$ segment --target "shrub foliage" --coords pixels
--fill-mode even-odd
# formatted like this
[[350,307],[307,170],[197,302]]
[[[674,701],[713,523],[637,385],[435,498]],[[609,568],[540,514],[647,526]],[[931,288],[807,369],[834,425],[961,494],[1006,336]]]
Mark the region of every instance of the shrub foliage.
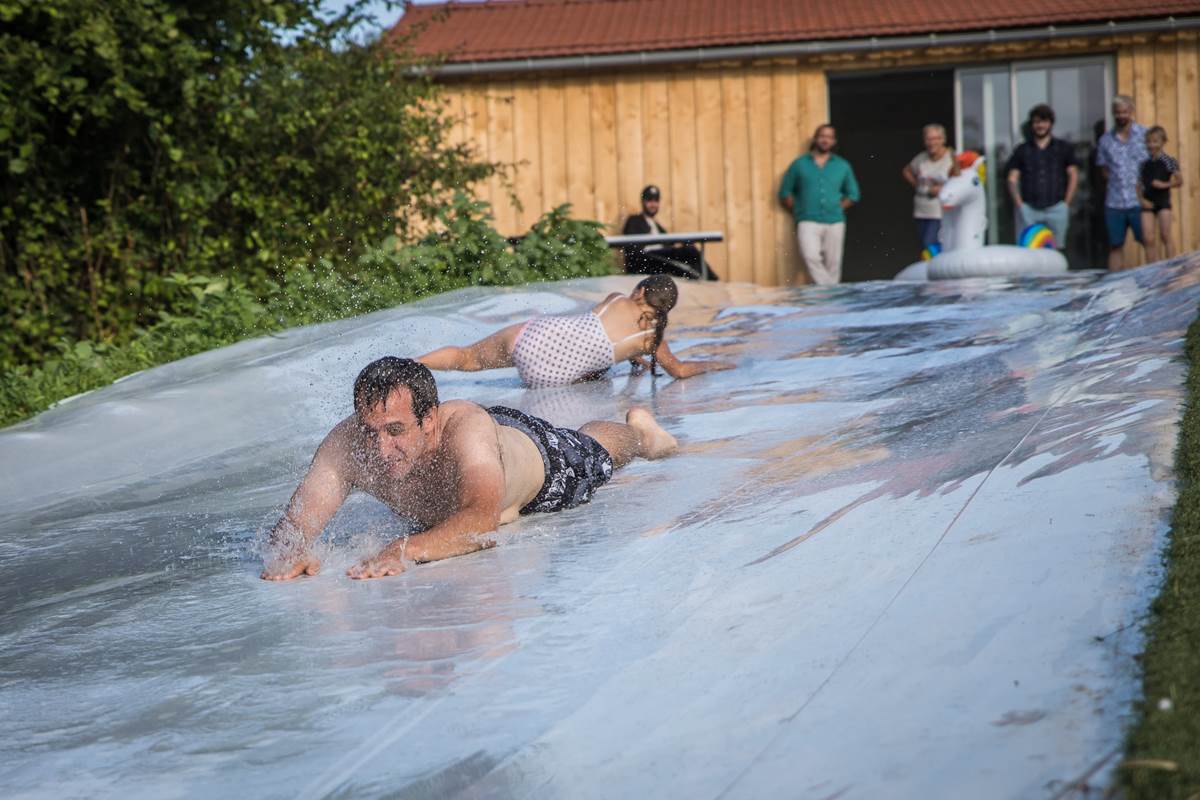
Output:
[[0,328],[0,368],[35,364],[69,342],[120,343],[164,317],[185,311],[197,279],[176,276],[204,274],[205,286],[243,287],[252,294],[271,293],[288,280],[307,280],[296,265],[321,262],[347,280],[365,246],[397,231],[405,241],[437,211],[449,191],[490,175],[495,167],[477,162],[465,147],[451,144],[436,85],[407,69],[411,65],[394,45],[357,41],[351,34],[361,2],[331,20],[321,16],[318,0],[0,0],[0,306],[7,312]]
[[570,219],[566,205],[546,213],[514,248],[492,227],[488,207],[459,193],[439,215],[437,230],[404,247],[391,238],[356,257],[352,269],[340,268],[327,258],[288,270],[280,281],[252,290],[241,277],[170,274],[162,278],[163,290],[175,311],[161,313],[159,321],[120,343],[85,340],[60,344],[58,351],[38,366],[19,366],[0,373],[0,427],[41,411],[58,400],[110,383],[124,375],[246,338],[298,325],[321,322],[389,307],[427,295],[473,285],[496,285],[608,274],[611,262],[597,223]]

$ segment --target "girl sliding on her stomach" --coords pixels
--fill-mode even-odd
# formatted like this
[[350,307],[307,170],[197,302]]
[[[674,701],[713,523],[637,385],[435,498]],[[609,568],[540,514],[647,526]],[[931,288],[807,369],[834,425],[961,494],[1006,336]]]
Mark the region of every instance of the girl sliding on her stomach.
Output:
[[615,293],[589,311],[578,315],[541,316],[509,326],[469,346],[441,348],[416,359],[430,369],[472,371],[515,366],[523,382],[530,387],[561,386],[594,377],[619,361],[630,360],[644,364],[643,357],[649,357],[652,375],[659,364],[673,377],[683,378],[709,371],[733,368],[733,363],[716,361],[681,361],[671,351],[664,339],[668,315],[678,300],[678,288],[668,275],[654,275],[640,281],[628,297]]

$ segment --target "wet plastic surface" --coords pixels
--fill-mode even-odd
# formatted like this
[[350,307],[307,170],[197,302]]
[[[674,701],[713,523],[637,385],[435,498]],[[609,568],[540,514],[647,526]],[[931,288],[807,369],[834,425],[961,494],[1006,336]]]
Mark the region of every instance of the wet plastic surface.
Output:
[[0,791],[4,796],[487,797],[1052,797],[1079,778],[1104,783],[1135,695],[1139,624],[1158,585],[1182,388],[1181,338],[1200,301],[1200,257],[1114,276],[768,290],[745,286],[687,286],[671,327],[676,351],[737,359],[739,369],[680,382],[631,376],[623,364],[608,381],[565,389],[524,391],[511,371],[438,375],[442,396],[513,405],[561,424],[620,418],[630,403],[647,403],[685,446],[676,458],[627,467],[586,507],[507,525],[497,549],[412,569],[400,577],[354,583],[343,569],[405,526],[372,499],[355,498],[334,521],[323,574],[281,585],[259,581],[254,534],[274,520],[326,429],[349,410],[352,377],[372,358],[464,342],[536,311],[571,311],[633,281],[616,278],[510,291],[469,290],[367,317],[248,342],[141,374],[0,433]]

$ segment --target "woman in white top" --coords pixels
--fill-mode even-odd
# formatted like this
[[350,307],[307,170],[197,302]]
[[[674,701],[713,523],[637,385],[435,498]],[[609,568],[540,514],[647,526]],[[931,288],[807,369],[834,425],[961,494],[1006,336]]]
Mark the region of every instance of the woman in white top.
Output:
[[923,137],[925,149],[912,159],[902,170],[902,176],[914,189],[914,209],[913,213],[922,249],[938,243],[941,223],[941,208],[938,198],[938,192],[949,177],[959,173],[952,150],[946,146],[946,131],[942,125],[932,123],[923,127]]
[[643,357],[649,357],[652,375],[660,363],[671,377],[683,378],[709,371],[732,368],[733,364],[719,361],[681,361],[671,351],[664,338],[668,315],[678,299],[678,288],[668,275],[654,275],[640,281],[628,297],[616,292],[584,314],[543,316],[509,326],[469,346],[441,348],[416,359],[430,369],[472,371],[515,366],[523,382],[530,387],[561,386],[595,377],[619,361],[628,360],[644,365]]

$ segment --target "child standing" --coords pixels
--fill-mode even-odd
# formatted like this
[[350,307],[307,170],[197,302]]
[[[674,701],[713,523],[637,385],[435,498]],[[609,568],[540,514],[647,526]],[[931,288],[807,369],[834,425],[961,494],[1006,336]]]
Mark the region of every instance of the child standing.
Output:
[[1182,186],[1182,177],[1177,160],[1162,151],[1168,138],[1163,127],[1156,125],[1146,131],[1146,144],[1149,157],[1141,166],[1137,188],[1138,198],[1141,206],[1143,238],[1147,262],[1153,262],[1159,259],[1158,245],[1161,240],[1163,248],[1162,258],[1170,258],[1175,255],[1172,245],[1170,232],[1171,222],[1170,189]]

